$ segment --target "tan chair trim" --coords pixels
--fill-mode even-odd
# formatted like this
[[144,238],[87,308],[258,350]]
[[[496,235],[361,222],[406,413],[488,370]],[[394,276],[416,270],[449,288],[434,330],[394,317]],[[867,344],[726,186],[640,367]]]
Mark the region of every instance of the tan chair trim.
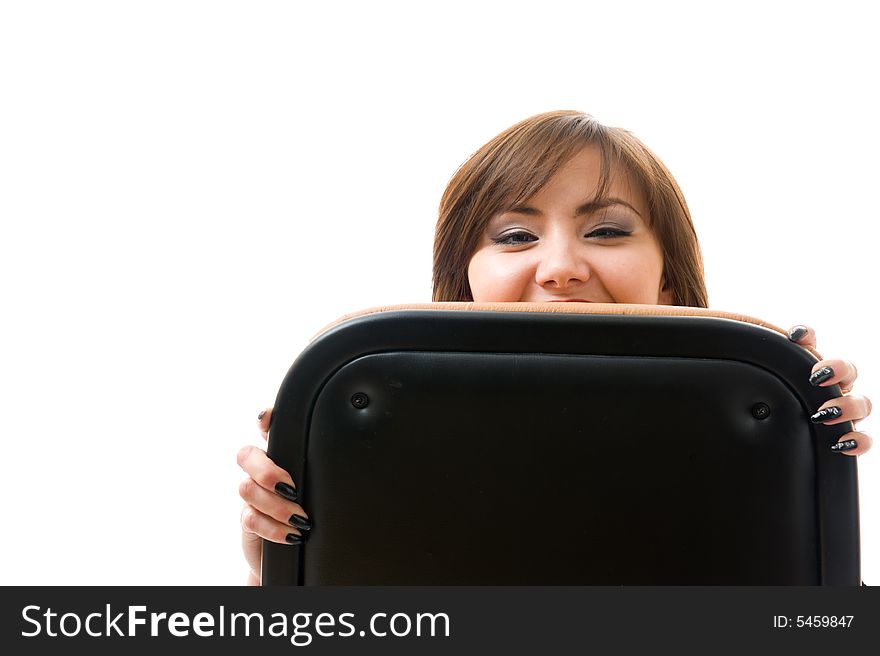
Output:
[[[685,316],[722,318],[760,326],[777,332],[788,338],[788,332],[774,325],[746,315],[694,307],[638,304],[570,303],[486,303],[464,302],[435,302],[425,303],[390,305],[375,307],[347,314],[327,325],[313,337],[311,341],[332,328],[346,321],[375,313],[418,310],[490,311],[495,312],[535,312],[573,314],[628,315],[645,316]],[[811,347],[803,347],[821,361],[820,353]]]

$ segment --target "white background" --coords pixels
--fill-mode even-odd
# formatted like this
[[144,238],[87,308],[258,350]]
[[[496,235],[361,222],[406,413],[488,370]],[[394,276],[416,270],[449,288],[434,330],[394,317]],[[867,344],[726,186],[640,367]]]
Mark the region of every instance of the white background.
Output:
[[[754,315],[782,327],[804,322],[816,327],[822,354],[854,360],[861,370],[857,392],[880,396],[880,360],[876,353],[878,106],[876,97],[877,27],[864,2],[448,2],[150,2],[5,2],[0,9],[0,267],[3,315],[0,344],[0,429],[4,441],[2,584],[239,584],[247,571],[240,553],[237,449],[261,441],[253,424],[258,411],[273,402],[279,382],[310,336],[343,313],[381,304],[429,301],[433,228],[439,197],[457,165],[494,134],[529,115],[554,109],[578,109],[631,130],[658,153],[678,179],[689,201],[704,251],[712,308]],[[880,584],[880,448],[860,459],[863,578]]]

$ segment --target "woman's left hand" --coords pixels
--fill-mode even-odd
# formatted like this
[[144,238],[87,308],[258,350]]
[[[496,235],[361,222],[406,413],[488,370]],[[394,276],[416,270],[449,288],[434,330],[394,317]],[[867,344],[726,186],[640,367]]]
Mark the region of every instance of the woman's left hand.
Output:
[[[857,369],[851,362],[837,359],[826,359],[818,362],[813,366],[810,378],[811,384],[822,387],[839,384],[843,396],[828,401],[820,406],[810,418],[815,423],[831,425],[847,421],[858,422],[871,414],[872,405],[868,397],[850,394],[857,375]],[[858,431],[853,431],[840,438],[837,444],[832,446],[832,450],[842,454],[855,456],[863,454],[872,447],[872,439],[868,434]],[[816,336],[814,330],[806,326],[800,325],[789,330],[789,339],[802,346],[816,348]]]

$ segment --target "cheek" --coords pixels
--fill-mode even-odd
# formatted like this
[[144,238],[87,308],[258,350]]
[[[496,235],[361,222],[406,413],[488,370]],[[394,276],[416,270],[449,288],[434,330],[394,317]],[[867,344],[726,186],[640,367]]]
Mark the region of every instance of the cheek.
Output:
[[609,264],[604,281],[609,291],[618,302],[656,304],[662,276],[662,258],[652,249],[640,249],[640,251],[628,253],[626,257],[622,257]]
[[478,251],[472,258],[468,267],[468,278],[474,302],[518,302],[521,298],[528,279],[528,271],[517,258],[512,258],[507,254],[499,254],[482,251]]

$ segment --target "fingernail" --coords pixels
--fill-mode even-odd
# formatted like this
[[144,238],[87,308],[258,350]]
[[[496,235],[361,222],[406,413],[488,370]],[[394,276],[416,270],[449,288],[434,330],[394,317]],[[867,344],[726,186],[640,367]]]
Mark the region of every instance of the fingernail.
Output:
[[280,482],[275,485],[275,491],[282,496],[289,500],[294,501],[298,499],[298,493],[296,489],[290,485],[282,482]]
[[312,526],[311,522],[305,517],[293,513],[288,522],[293,526],[301,530],[306,531],[310,530]]
[[808,333],[808,329],[803,326],[796,326],[789,331],[789,339],[792,341],[797,341],[804,337]]
[[286,535],[285,540],[290,544],[295,545],[302,544],[303,540],[302,536],[290,533]]
[[830,367],[823,367],[815,372],[811,375],[809,381],[813,386],[817,386],[823,382],[828,380],[834,376],[834,370]]
[[257,418],[259,422],[266,414],[268,410],[264,410],[259,413]]
[[832,406],[819,411],[810,417],[811,421],[816,424],[840,417],[843,411],[837,406]]
[[848,451],[855,449],[857,446],[857,440],[846,440],[848,441],[839,442],[831,446],[831,451],[836,453]]

